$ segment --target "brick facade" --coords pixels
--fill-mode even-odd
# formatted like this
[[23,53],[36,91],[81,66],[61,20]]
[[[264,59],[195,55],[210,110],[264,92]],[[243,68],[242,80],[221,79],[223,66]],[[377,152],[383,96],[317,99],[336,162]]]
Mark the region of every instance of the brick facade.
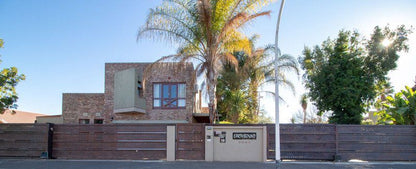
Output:
[[[177,63],[166,63],[156,64],[150,69],[145,69],[152,63],[105,63],[105,91],[101,94],[85,94],[63,93],[63,119],[64,123],[76,124],[79,123],[79,119],[89,119],[92,124],[100,112],[100,119],[104,119],[104,123],[110,123],[118,121],[124,121],[129,122],[150,120],[173,121],[187,121],[189,124],[193,122],[192,114],[194,111],[195,96],[194,87],[195,75],[192,63],[181,65]],[[114,76],[116,72],[132,68],[135,68],[137,71],[142,72],[146,80],[144,82],[144,95],[146,102],[146,113],[114,113]],[[153,83],[176,83],[174,82],[186,83],[186,107],[182,109],[153,109]]]
[[94,119],[103,119],[108,118],[104,112],[104,93],[64,93],[63,95],[62,110],[63,124],[78,124],[80,119],[90,119],[90,124],[94,123]]
[[[193,106],[195,98],[194,97],[195,93],[193,93],[194,89],[194,70],[192,64],[181,65],[169,63],[157,64],[149,71],[144,74],[146,78],[144,87],[145,87],[144,97],[146,98],[146,114],[134,113],[123,113],[117,114],[113,113],[114,105],[113,97],[114,85],[114,73],[126,69],[135,68],[141,72],[145,72],[145,70],[151,63],[106,63],[105,68],[105,113],[112,117],[115,120],[185,120],[191,123],[192,119]],[[153,109],[153,97],[152,84],[159,82],[186,82],[186,109]],[[181,66],[181,69],[177,70],[177,66]]]

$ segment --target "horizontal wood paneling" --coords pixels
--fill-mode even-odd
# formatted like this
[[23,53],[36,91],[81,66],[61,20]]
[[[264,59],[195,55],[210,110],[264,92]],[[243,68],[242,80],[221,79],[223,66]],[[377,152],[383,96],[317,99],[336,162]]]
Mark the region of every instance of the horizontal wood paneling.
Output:
[[95,151],[60,151],[54,152],[54,156],[56,156],[60,158],[61,159],[107,159],[126,160],[130,159],[151,160],[165,159],[166,157],[166,151],[164,150],[157,151],[133,150],[111,150],[103,151],[97,150]]
[[205,158],[205,125],[203,124],[177,124],[176,127],[176,159],[187,160],[204,160]]
[[390,161],[394,160],[405,161],[416,161],[416,126],[377,126],[355,125],[337,125],[339,147],[338,152],[342,160],[357,159],[371,161]]
[[[311,160],[332,160],[336,151],[335,132],[335,125],[310,124],[306,125],[290,124],[282,124],[278,127],[280,127],[281,159]],[[268,139],[267,148],[267,159],[275,159],[275,128],[274,124],[268,124],[267,127],[268,134],[267,135]]]
[[40,157],[41,153],[47,151],[48,139],[48,128],[47,124],[0,124],[0,157]]
[[[355,159],[374,161],[416,161],[416,126],[377,126],[313,124],[309,125],[289,124],[280,124],[281,159],[310,160],[334,160],[334,156],[338,155],[344,161]],[[54,126],[53,147],[53,154],[54,158],[75,159],[166,159],[166,130],[167,124],[118,124],[96,125],[73,125],[61,124]],[[48,124],[0,124],[0,157],[39,157],[41,153],[47,151],[48,139]],[[176,158],[187,160],[204,160],[205,150],[205,124],[176,124]],[[274,159],[274,124],[268,124],[267,129],[267,155],[269,159]]]
[[72,159],[129,159],[133,160],[154,159],[166,159],[166,124],[120,124],[98,125],[68,125],[55,125],[54,141],[53,148],[53,154],[55,158]]
[[[360,125],[339,125],[321,124],[317,125],[309,124],[304,125],[300,124],[280,124],[281,154],[281,159],[312,160],[334,160],[335,155],[340,156],[342,161],[347,161],[352,159],[356,159],[372,161],[416,161],[416,126],[382,126]],[[268,125],[268,158],[273,160],[275,155],[274,148],[275,144],[274,139],[274,124]]]

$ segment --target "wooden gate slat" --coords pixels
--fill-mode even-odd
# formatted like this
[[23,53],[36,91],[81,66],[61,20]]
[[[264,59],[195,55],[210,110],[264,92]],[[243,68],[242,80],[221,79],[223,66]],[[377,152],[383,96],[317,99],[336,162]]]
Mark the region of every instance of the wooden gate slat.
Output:
[[176,151],[175,156],[176,154],[176,159],[187,160],[204,160],[205,158],[205,125],[203,124],[177,124],[176,127]]

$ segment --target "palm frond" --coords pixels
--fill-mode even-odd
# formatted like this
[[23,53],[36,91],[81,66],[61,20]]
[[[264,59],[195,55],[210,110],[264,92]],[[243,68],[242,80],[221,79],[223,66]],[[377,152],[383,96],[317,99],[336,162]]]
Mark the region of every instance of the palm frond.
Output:
[[234,67],[237,72],[238,70],[238,62],[237,58],[233,55],[229,53],[226,53],[224,56],[224,62],[228,62],[229,63]]
[[[264,93],[267,95],[271,95],[269,96],[275,97],[275,92],[269,91],[259,91],[257,92],[261,93],[259,92]],[[281,100],[282,102],[282,103],[286,104],[286,101],[280,96],[278,97],[280,102]]]

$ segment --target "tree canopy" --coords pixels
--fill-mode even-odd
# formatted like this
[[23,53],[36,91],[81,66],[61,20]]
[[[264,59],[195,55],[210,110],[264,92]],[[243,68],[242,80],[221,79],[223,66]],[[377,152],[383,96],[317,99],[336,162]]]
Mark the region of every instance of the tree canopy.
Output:
[[239,51],[244,51],[250,54],[250,44],[248,39],[240,30],[249,22],[259,17],[270,14],[270,11],[262,11],[263,7],[271,3],[271,0],[169,0],[165,0],[161,6],[151,9],[147,17],[145,25],[140,28],[138,32],[138,39],[149,38],[156,40],[163,40],[170,43],[174,43],[179,45],[177,53],[173,55],[163,57],[156,62],[158,62],[172,59],[181,62],[196,62],[197,75],[204,77],[209,99],[209,104],[210,122],[213,122],[217,104],[215,94],[218,76],[224,62],[229,62],[237,66],[238,61],[233,53]]
[[299,60],[305,72],[304,76],[305,86],[309,91],[308,95],[320,111],[331,111],[332,115],[329,119],[329,123],[348,124],[360,124],[364,110],[364,103],[373,99],[376,95],[376,88],[377,84],[388,80],[386,76],[389,71],[397,67],[396,61],[399,57],[398,52],[408,50],[407,41],[407,37],[411,30],[402,25],[392,31],[388,26],[381,28],[376,26],[369,40],[364,39],[356,32],[341,30],[335,40],[328,39],[321,44],[321,46],[316,46],[312,49],[305,47],[303,55]]
[[[22,74],[18,74],[18,71],[16,67],[12,67],[8,68],[5,68],[0,71],[0,113],[4,113],[5,109],[17,108],[17,104],[14,103],[17,101],[18,97],[17,93],[15,89],[16,86],[20,81],[25,79],[25,76]],[[0,38],[0,48],[3,48],[4,41]]]

